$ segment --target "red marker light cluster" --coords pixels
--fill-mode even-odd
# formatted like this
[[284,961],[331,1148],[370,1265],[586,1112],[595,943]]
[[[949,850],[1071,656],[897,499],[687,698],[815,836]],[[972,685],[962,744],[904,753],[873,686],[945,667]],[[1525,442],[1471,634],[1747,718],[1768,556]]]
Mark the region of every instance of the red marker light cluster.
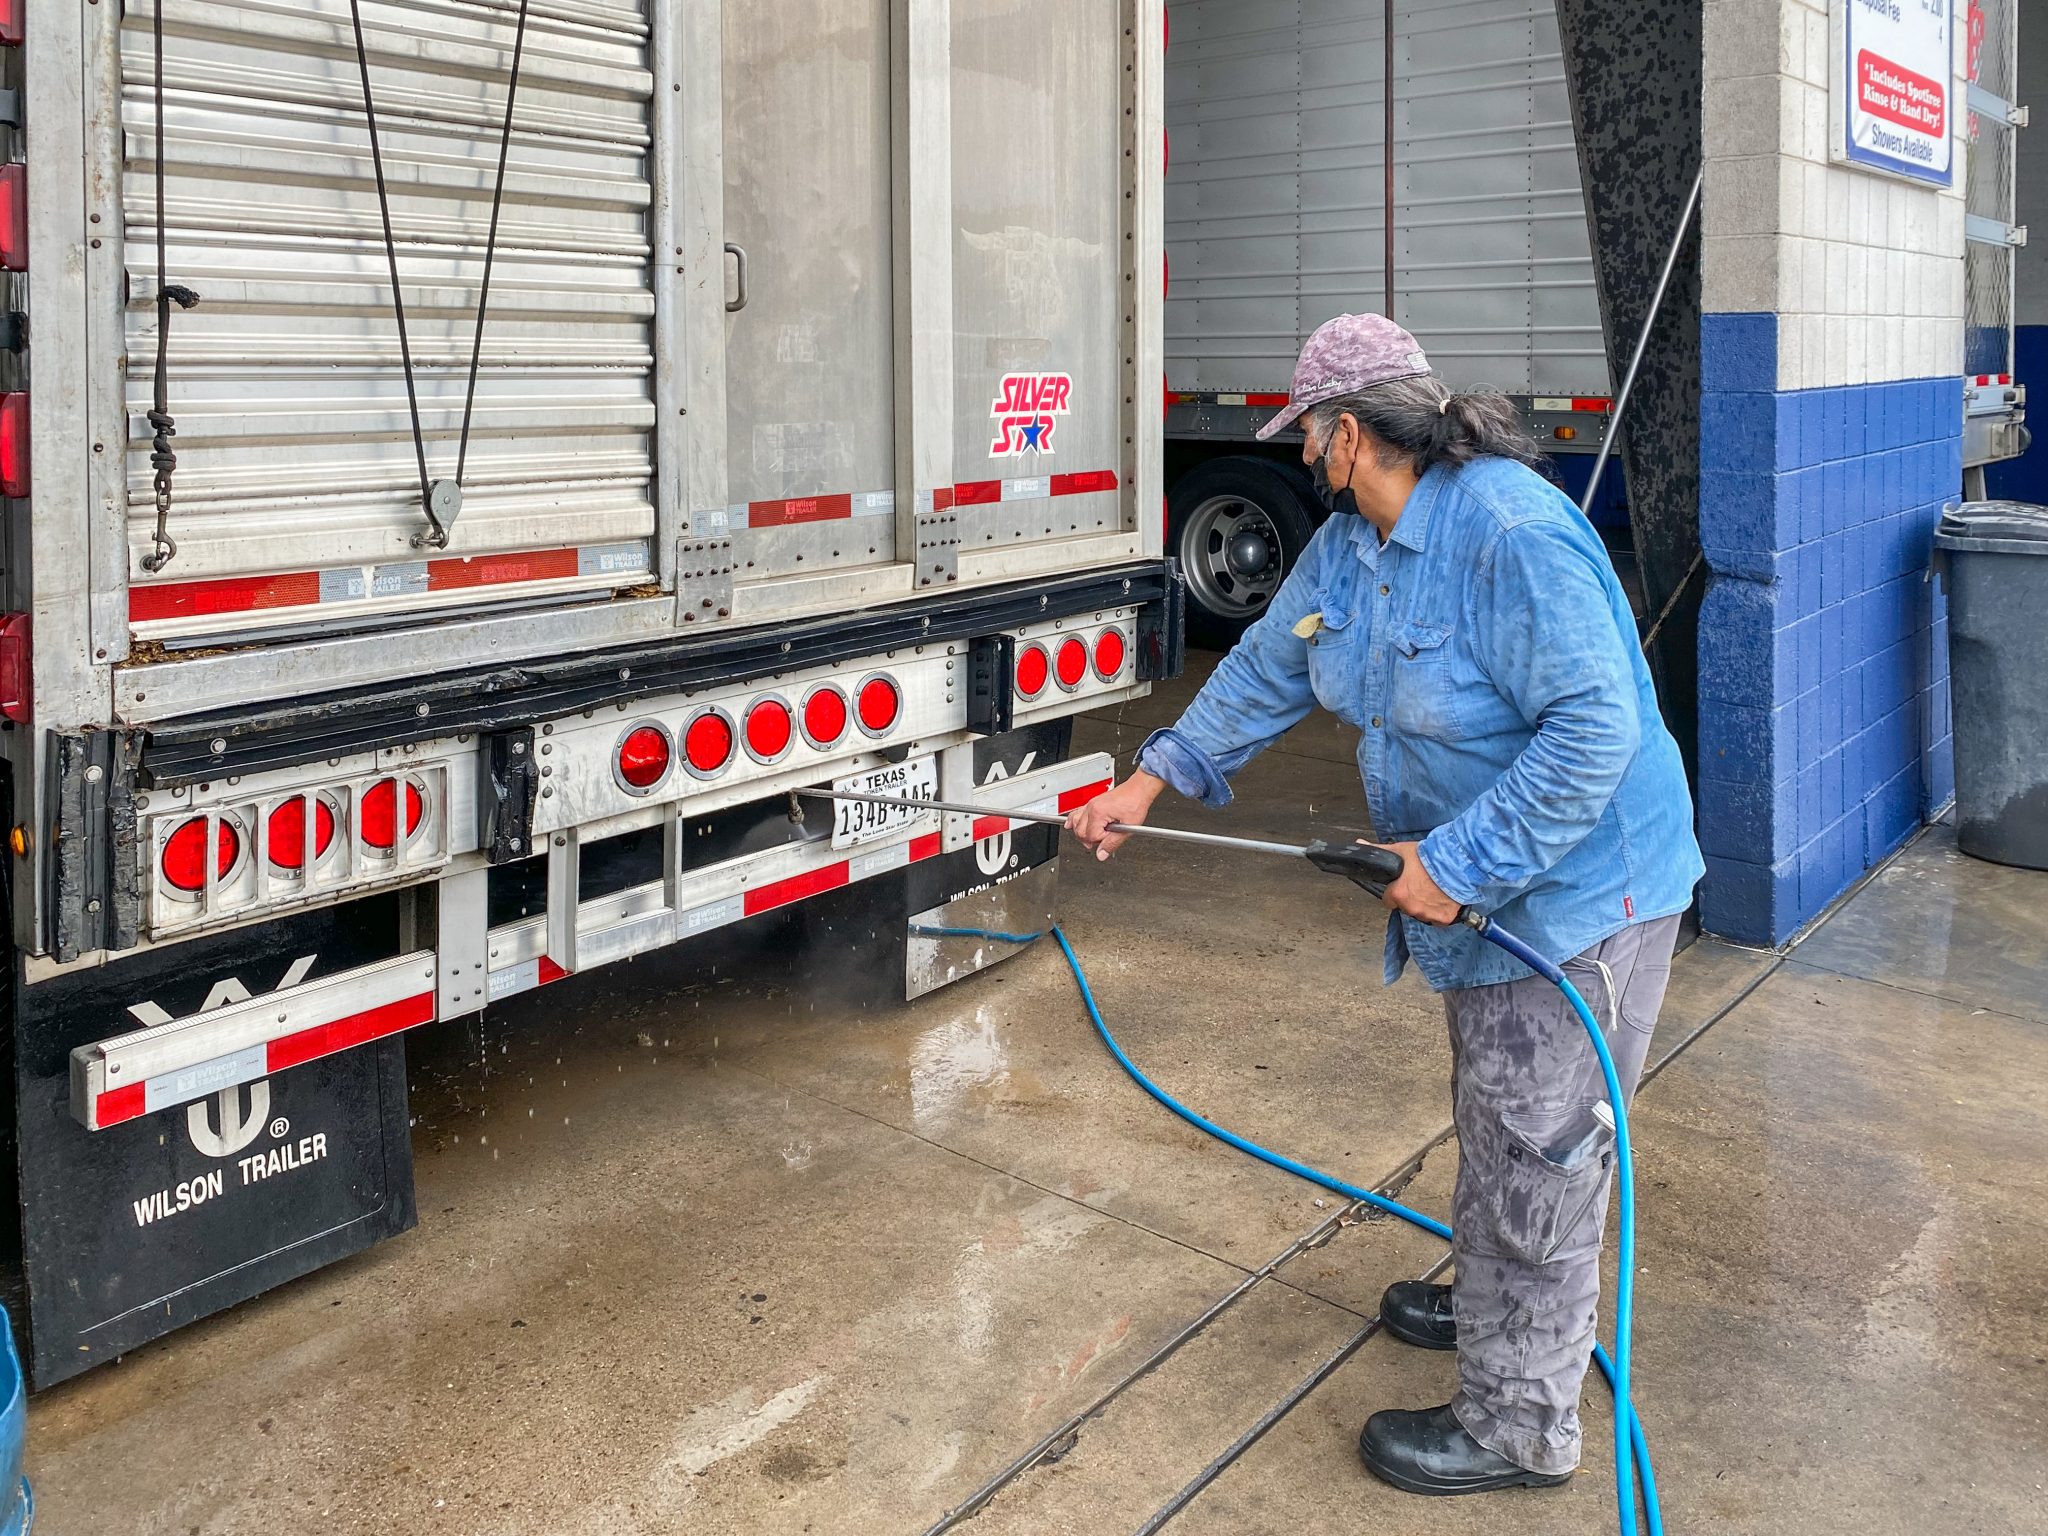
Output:
[[747,712],[745,727],[746,744],[750,755],[760,762],[769,763],[779,759],[790,750],[794,735],[794,721],[789,706],[780,699],[771,696],[757,701]]
[[646,793],[658,786],[668,775],[673,759],[672,746],[667,732],[655,725],[640,725],[628,732],[618,747],[616,765],[618,780],[632,793]]
[[718,711],[705,711],[697,716],[686,729],[684,737],[684,755],[687,766],[696,777],[709,777],[722,771],[731,763],[736,745],[735,734],[730,720]]
[[[267,826],[267,849],[270,862],[282,870],[295,871],[302,869],[306,862],[306,800],[298,798],[286,802],[271,813]],[[334,844],[337,827],[334,811],[324,798],[316,798],[313,825],[313,857],[316,861],[326,856]]]
[[[177,828],[166,841],[162,856],[162,875],[171,888],[192,895],[205,889],[207,882],[207,819],[201,816],[190,819]],[[229,820],[222,818],[216,822],[213,852],[213,877],[224,881],[240,857],[241,836]]]
[[825,749],[834,746],[845,736],[850,724],[850,709],[845,695],[832,685],[823,685],[813,690],[803,703],[803,725],[806,738],[814,748]]
[[1123,671],[1128,652],[1127,644],[1121,631],[1113,628],[1105,631],[1098,637],[1094,650],[1094,666],[1098,677],[1105,681],[1113,680]]
[[865,681],[860,688],[857,707],[861,725],[868,734],[880,736],[890,730],[898,723],[902,708],[902,696],[897,684],[887,677],[877,676]]
[[[388,853],[395,849],[400,841],[398,806],[400,780],[382,780],[363,794],[359,811],[360,831],[364,844],[374,851]],[[424,813],[424,801],[417,786],[406,780],[404,787],[405,812],[403,837],[407,842],[417,833]]]
[[1025,648],[1019,655],[1016,664],[1016,685],[1018,693],[1026,699],[1034,699],[1044,691],[1050,679],[1051,671],[1050,659],[1044,646],[1034,643]]
[[1090,663],[1088,646],[1079,637],[1070,637],[1061,643],[1056,655],[1055,670],[1058,681],[1063,689],[1072,690],[1079,687],[1086,677]]

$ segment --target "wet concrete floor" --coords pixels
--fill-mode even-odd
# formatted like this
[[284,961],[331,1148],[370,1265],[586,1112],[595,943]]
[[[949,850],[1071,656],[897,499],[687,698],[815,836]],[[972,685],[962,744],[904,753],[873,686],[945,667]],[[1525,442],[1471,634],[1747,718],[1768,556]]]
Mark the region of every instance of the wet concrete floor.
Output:
[[[1048,945],[912,1006],[874,1001],[885,985],[823,931],[794,965],[790,928],[578,979],[412,1041],[420,1229],[47,1393],[31,1404],[30,1466],[47,1530],[202,1536],[311,1532],[656,1533],[924,1532],[1050,1440],[962,1529],[982,1533],[1600,1531],[1612,1522],[1608,1404],[1588,1387],[1586,1467],[1564,1490],[1423,1502],[1371,1481],[1352,1448],[1368,1412],[1445,1400],[1453,1367],[1373,1333],[1379,1290],[1440,1263],[1442,1246],[1223,1148],[1167,1116],[1109,1062]],[[2024,1532],[2048,1525],[2048,876],[1977,865],[1937,828],[1783,959],[1704,942],[1682,956],[1635,1121],[1642,1184],[1637,1389],[1673,1532]],[[1243,1133],[1442,1213],[1453,1172],[1441,1011],[1417,982],[1378,987],[1379,916],[1346,886],[1286,864],[1152,844],[1105,868],[1068,859],[1062,908],[1102,1004],[1129,1051],[1173,1091]],[[1347,733],[1313,721],[1251,767],[1228,814],[1173,808],[1174,822],[1290,839],[1363,828]],[[1172,697],[1082,724],[1080,746],[1129,755]]]

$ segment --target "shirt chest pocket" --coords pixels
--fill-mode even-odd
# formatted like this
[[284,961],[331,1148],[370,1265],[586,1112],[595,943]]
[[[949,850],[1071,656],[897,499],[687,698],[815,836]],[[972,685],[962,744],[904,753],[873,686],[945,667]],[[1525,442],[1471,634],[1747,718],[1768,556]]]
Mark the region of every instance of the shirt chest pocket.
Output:
[[1448,741],[1461,739],[1466,735],[1459,716],[1451,626],[1408,620],[1393,625],[1390,634],[1389,716],[1393,729],[1403,734]]
[[1334,595],[1324,597],[1318,624],[1307,645],[1309,673],[1313,692],[1323,708],[1354,725],[1362,725],[1359,631],[1363,627],[1347,604]]

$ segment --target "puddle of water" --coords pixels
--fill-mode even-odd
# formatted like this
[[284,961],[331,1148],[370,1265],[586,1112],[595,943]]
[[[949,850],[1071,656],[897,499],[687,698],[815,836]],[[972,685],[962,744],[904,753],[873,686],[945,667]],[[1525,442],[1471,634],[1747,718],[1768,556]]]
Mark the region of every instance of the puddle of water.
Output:
[[921,1034],[912,1046],[910,1061],[911,1117],[920,1130],[929,1130],[957,1116],[977,1095],[1009,1082],[1010,1057],[988,1005],[980,1005],[970,1017],[956,1017]]

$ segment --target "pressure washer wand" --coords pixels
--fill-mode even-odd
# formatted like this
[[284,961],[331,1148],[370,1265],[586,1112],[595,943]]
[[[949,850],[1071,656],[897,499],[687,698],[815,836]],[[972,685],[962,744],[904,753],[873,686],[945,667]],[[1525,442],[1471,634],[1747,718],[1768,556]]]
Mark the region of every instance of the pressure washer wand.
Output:
[[[1343,875],[1377,898],[1402,874],[1401,857],[1385,849],[1358,843],[1332,843],[1321,840],[1300,845],[1149,826],[1116,823],[1109,828],[1116,833],[1222,848],[1230,851],[1259,853],[1305,859],[1326,873]],[[998,816],[1034,824],[1065,827],[1067,818],[1059,815],[970,804],[906,799],[818,789],[800,789],[798,795],[905,809],[940,811],[983,817]]]

